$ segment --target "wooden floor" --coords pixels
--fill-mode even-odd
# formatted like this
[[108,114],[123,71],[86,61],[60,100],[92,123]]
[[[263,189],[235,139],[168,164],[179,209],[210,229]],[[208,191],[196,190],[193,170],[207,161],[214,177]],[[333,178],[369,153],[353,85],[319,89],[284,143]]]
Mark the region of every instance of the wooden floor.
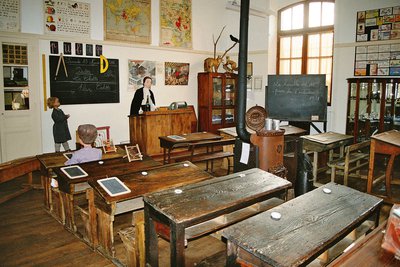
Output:
[[[105,258],[92,250],[76,236],[65,230],[63,226],[43,209],[43,190],[32,190],[0,205],[0,266],[113,266],[118,265]],[[190,242],[186,251],[186,261],[188,266],[224,266],[225,260],[225,243],[213,236],[207,236]],[[118,230],[129,225],[131,218],[129,213],[121,216],[117,216],[115,222],[115,240],[117,256],[121,263],[126,263],[126,258],[121,240],[117,234]],[[0,185],[0,195],[9,194],[19,187],[24,181],[24,176],[9,182]],[[169,243],[160,239],[160,266],[169,266]],[[365,192],[365,180],[359,180],[350,178],[349,185]],[[352,242],[344,240],[334,250],[342,250]],[[226,174],[226,170],[220,169],[218,163],[214,175],[219,176]],[[385,206],[381,216],[381,221],[386,219],[390,206]],[[325,266],[320,261],[316,260],[309,266]],[[35,172],[34,181],[39,183],[39,174]],[[330,175],[322,176],[322,181],[329,181]],[[400,195],[400,188],[396,186],[394,194]],[[400,174],[400,170],[396,167],[398,174]]]

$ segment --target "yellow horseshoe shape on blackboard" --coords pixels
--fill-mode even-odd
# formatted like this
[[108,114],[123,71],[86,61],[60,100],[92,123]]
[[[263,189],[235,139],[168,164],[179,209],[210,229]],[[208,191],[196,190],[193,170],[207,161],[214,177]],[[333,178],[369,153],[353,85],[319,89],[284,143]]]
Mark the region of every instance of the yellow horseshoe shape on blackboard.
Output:
[[107,58],[102,55],[100,55],[100,73],[104,73],[108,70],[109,64]]

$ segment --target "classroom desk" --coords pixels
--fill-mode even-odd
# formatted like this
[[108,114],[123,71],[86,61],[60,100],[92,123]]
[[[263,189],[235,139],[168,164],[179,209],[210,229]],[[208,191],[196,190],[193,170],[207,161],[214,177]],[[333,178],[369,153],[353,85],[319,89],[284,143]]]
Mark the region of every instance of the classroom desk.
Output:
[[[113,226],[114,216],[123,213],[135,211],[143,208],[143,195],[155,192],[162,190],[194,183],[213,178],[210,174],[200,169],[192,163],[186,161],[184,162],[166,165],[148,170],[146,176],[139,172],[117,177],[132,191],[129,193],[114,197],[109,196],[104,190],[96,181],[98,179],[93,179],[89,180],[89,185],[93,188],[95,193],[94,200],[97,209],[98,221],[98,235],[100,248],[108,257],[115,258],[115,250],[113,244]],[[144,236],[135,236],[137,245],[144,242]],[[144,253],[142,250],[138,257],[143,257]],[[138,224],[134,227],[143,227],[143,224]]]
[[211,220],[225,214],[229,214],[279,195],[283,195],[292,184],[286,180],[260,169],[255,168],[241,172],[190,185],[179,187],[180,192],[172,189],[146,195],[144,198],[145,208],[145,229],[146,251],[146,263],[153,267],[158,267],[158,246],[157,235],[154,222],[164,225],[170,229],[171,266],[185,266],[185,260],[184,252],[185,244],[185,229]]
[[[373,215],[376,215],[374,225],[378,226],[380,208],[383,201],[381,199],[335,183],[329,183],[323,186],[280,205],[227,228],[222,231],[222,235],[227,239],[227,266],[237,266],[237,262],[252,264],[256,266],[305,266],[352,231]],[[277,212],[281,214],[280,220],[271,219],[271,212]],[[324,193],[323,188],[331,189],[331,194]]]
[[400,155],[400,132],[396,130],[393,130],[385,132],[372,136],[371,137],[370,160],[368,176],[367,181],[367,192],[372,194],[372,190],[374,178],[375,153],[390,155],[390,158],[386,168],[385,177],[386,192],[387,196],[383,198],[388,201],[393,203],[394,201],[391,194],[391,187],[394,163],[396,156]]
[[178,135],[174,135],[184,138],[185,139],[179,140],[171,138],[168,136],[161,136],[159,137],[160,143],[160,147],[163,148],[163,162],[164,164],[169,163],[171,158],[170,155],[172,149],[182,144],[194,143],[202,141],[218,140],[223,138],[219,135],[213,134],[214,133],[204,132],[198,132],[194,133],[191,133]]
[[[41,178],[44,183],[44,202],[45,208],[51,212],[53,211],[51,196],[51,186],[50,184],[52,176],[52,169],[56,167],[60,167],[64,166],[64,165],[67,160],[63,153],[59,152],[60,153],[49,153],[38,155],[37,156],[38,161],[39,159],[40,165]],[[103,159],[122,158],[125,154],[125,150],[117,146],[117,151],[115,152],[103,153],[102,158]]]
[[340,157],[343,157],[344,153],[344,147],[352,143],[354,136],[346,135],[338,133],[330,132],[323,133],[312,135],[304,135],[300,137],[303,139],[303,150],[313,152],[313,174],[314,184],[316,183],[319,170],[318,167],[318,153],[326,151],[329,151],[329,161],[333,160],[333,149],[340,148]]
[[[292,136],[301,135],[307,132],[307,131],[301,128],[294,126],[290,125],[286,125],[284,126],[280,126],[281,131],[282,130],[285,130],[284,135],[285,136]],[[237,137],[236,127],[229,127],[227,128],[222,128],[217,130],[221,133],[223,133],[232,137]],[[257,132],[246,127],[247,131],[252,134]]]
[[384,234],[383,232],[386,228],[387,223],[385,222],[380,225],[370,233],[356,243],[352,248],[345,252],[331,263],[327,267],[352,267],[356,266],[371,267],[393,267],[400,266],[400,260],[396,260],[394,254],[386,251],[381,248],[382,241]]
[[[61,199],[61,204],[64,208],[64,220],[66,228],[74,232],[77,232],[74,215],[74,195],[86,192],[86,190],[91,188],[88,183],[89,179],[110,177],[122,175],[139,171],[148,170],[161,165],[160,163],[155,161],[150,156],[143,156],[143,160],[129,162],[127,158],[119,158],[103,160],[103,164],[99,164],[98,161],[85,163],[78,165],[89,175],[85,177],[73,179],[68,178],[61,170],[61,167],[57,167],[52,170],[57,174],[57,177]],[[96,232],[97,228],[96,219],[90,222],[91,229],[89,237],[89,243],[92,244],[96,242]],[[95,211],[93,206],[89,206],[89,214]],[[87,192],[87,198],[92,197],[93,193],[91,192]]]

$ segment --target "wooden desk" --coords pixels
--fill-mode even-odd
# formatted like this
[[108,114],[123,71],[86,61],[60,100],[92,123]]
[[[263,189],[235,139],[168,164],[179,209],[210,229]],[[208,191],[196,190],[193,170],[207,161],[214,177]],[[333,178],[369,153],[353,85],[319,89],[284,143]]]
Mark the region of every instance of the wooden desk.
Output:
[[343,157],[344,151],[344,147],[352,143],[354,136],[346,135],[338,133],[330,132],[326,132],[328,133],[324,133],[312,135],[305,135],[300,137],[303,138],[303,150],[309,151],[313,152],[313,174],[314,184],[317,180],[318,171],[318,153],[326,151],[329,151],[329,161],[333,160],[333,149],[340,148],[340,157]]
[[181,140],[178,140],[171,138],[167,136],[161,136],[159,137],[160,143],[160,147],[163,148],[163,160],[164,164],[166,163],[170,163],[171,156],[170,155],[172,149],[180,145],[194,143],[203,141],[216,140],[222,139],[222,136],[207,132],[197,132],[195,133],[191,133],[178,135],[176,135],[185,139]]
[[231,213],[254,204],[284,193],[292,185],[288,181],[259,169],[254,168],[246,171],[212,179],[191,185],[179,187],[181,193],[171,189],[144,196],[145,209],[146,263],[154,267],[158,267],[158,244],[154,221],[164,224],[170,228],[171,266],[185,266],[185,261],[184,250],[185,228],[208,221],[225,214]]
[[[63,153],[47,153],[45,154],[37,155],[37,159],[39,160],[40,164],[41,178],[44,183],[44,202],[45,208],[51,212],[53,211],[53,208],[51,200],[51,187],[50,183],[52,178],[51,175],[52,169],[56,167],[60,167],[64,166],[65,162],[68,160],[64,157]],[[125,150],[117,146],[117,151],[110,153],[103,153],[102,158],[103,160],[107,159],[120,158],[125,155]]]
[[[172,164],[154,168],[148,171],[146,176],[139,172],[117,177],[132,191],[129,193],[114,197],[109,196],[104,190],[96,181],[98,179],[93,179],[89,180],[89,185],[93,187],[95,194],[94,200],[98,215],[99,243],[101,250],[111,258],[115,258],[115,250],[113,244],[113,226],[114,216],[122,213],[129,212],[143,208],[143,202],[142,198],[144,194],[151,193],[170,188],[198,182],[212,178],[210,174],[201,170],[197,166],[187,161],[185,162]],[[143,236],[136,236],[137,241],[136,244],[142,244],[144,240]],[[138,253],[144,258],[144,251]],[[141,224],[134,227],[143,227]]]
[[400,266],[400,260],[396,260],[394,254],[388,252],[381,248],[382,241],[384,234],[382,231],[386,229],[387,222],[385,222],[375,229],[370,233],[366,236],[357,242],[355,244],[352,248],[345,252],[331,263],[327,266],[332,267],[352,267],[356,266],[371,267],[391,267]]
[[[284,136],[299,135],[301,135],[307,132],[307,131],[301,128],[290,125],[286,125],[284,126],[280,126],[280,129],[285,130]],[[237,137],[236,127],[229,127],[227,128],[222,128],[217,130],[221,133],[222,133],[226,134],[232,137]],[[251,128],[246,128],[248,132],[252,134],[256,132],[255,131],[250,129]]]
[[[229,227],[221,233],[228,240],[227,259],[227,266],[236,266],[236,261],[249,263],[258,266],[306,266],[320,254],[332,246],[375,213],[377,226],[382,199],[372,196],[338,184],[330,183],[319,188],[300,196],[274,208]],[[274,220],[270,217],[272,212],[279,212],[282,216],[280,220]],[[323,188],[328,188],[333,191],[329,194],[323,193]]]
[[193,106],[181,109],[171,110],[161,107],[159,111],[144,112],[143,114],[136,116],[129,116],[129,122],[130,140],[131,144],[139,144],[142,153],[152,156],[157,155],[161,155],[162,151],[158,144],[158,136],[165,136],[173,134],[179,134],[195,132],[197,131],[197,120]]
[[[86,192],[86,190],[91,188],[87,181],[90,179],[118,176],[135,172],[152,169],[153,168],[162,165],[148,156],[144,156],[143,160],[130,162],[126,159],[120,158],[104,160],[102,165],[97,162],[90,162],[78,165],[89,175],[87,177],[72,179],[68,178],[60,169],[60,166],[53,169],[57,176],[61,198],[61,204],[64,208],[64,221],[66,228],[76,233],[77,229],[75,222],[74,209],[74,195]],[[94,206],[88,206],[90,215],[93,211],[92,218],[93,219],[90,223],[91,229],[91,235],[88,236],[90,244],[94,244],[96,242],[97,230],[97,224],[95,218],[95,213]],[[93,192],[87,192],[87,197],[93,197]]]
[[400,155],[400,132],[396,130],[393,130],[385,132],[372,136],[371,137],[371,143],[368,178],[367,183],[367,192],[372,194],[372,190],[374,177],[375,153],[385,154],[390,156],[390,158],[386,168],[385,177],[386,192],[387,196],[386,200],[390,202],[394,201],[391,194],[391,185],[393,172],[394,162],[396,156]]

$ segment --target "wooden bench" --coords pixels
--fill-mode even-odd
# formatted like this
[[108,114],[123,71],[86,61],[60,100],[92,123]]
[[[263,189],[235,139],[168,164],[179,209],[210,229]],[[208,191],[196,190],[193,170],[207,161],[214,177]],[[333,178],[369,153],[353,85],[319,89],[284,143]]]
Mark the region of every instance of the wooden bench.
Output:
[[[182,156],[174,159],[177,161],[182,161],[187,160],[193,163],[203,162],[207,162],[206,171],[209,170],[208,166],[208,162],[211,161],[211,165],[210,172],[214,171],[213,170],[213,160],[227,158],[228,162],[227,174],[229,174],[231,167],[233,167],[230,160],[234,155],[234,153],[230,151],[225,151],[215,150],[216,148],[235,144],[235,139],[224,139],[220,140],[203,141],[195,143],[190,143],[180,144],[179,148],[186,146],[190,152],[190,156]],[[206,151],[199,153],[195,153],[200,149],[204,149],[205,147]]]
[[[331,182],[335,182],[336,170],[342,170],[344,177],[344,185],[348,185],[348,178],[351,172],[356,171],[355,177],[362,177],[359,172],[361,168],[369,164],[369,149],[365,149],[370,146],[370,140],[368,140],[363,142],[350,145],[345,148],[345,156],[331,161],[326,164],[331,168]],[[368,150],[368,152],[362,152],[362,150]],[[350,166],[355,163],[355,166],[352,167]]]
[[27,184],[24,184],[22,189],[21,189],[16,192],[6,196],[0,197],[0,204],[6,201],[16,197],[34,188],[41,188],[41,185],[34,185],[32,182],[33,177],[32,174],[33,171],[40,170],[40,164],[36,157],[25,157],[27,158],[22,158],[10,161],[0,164],[0,184],[6,182],[23,175],[28,174],[28,179]]

